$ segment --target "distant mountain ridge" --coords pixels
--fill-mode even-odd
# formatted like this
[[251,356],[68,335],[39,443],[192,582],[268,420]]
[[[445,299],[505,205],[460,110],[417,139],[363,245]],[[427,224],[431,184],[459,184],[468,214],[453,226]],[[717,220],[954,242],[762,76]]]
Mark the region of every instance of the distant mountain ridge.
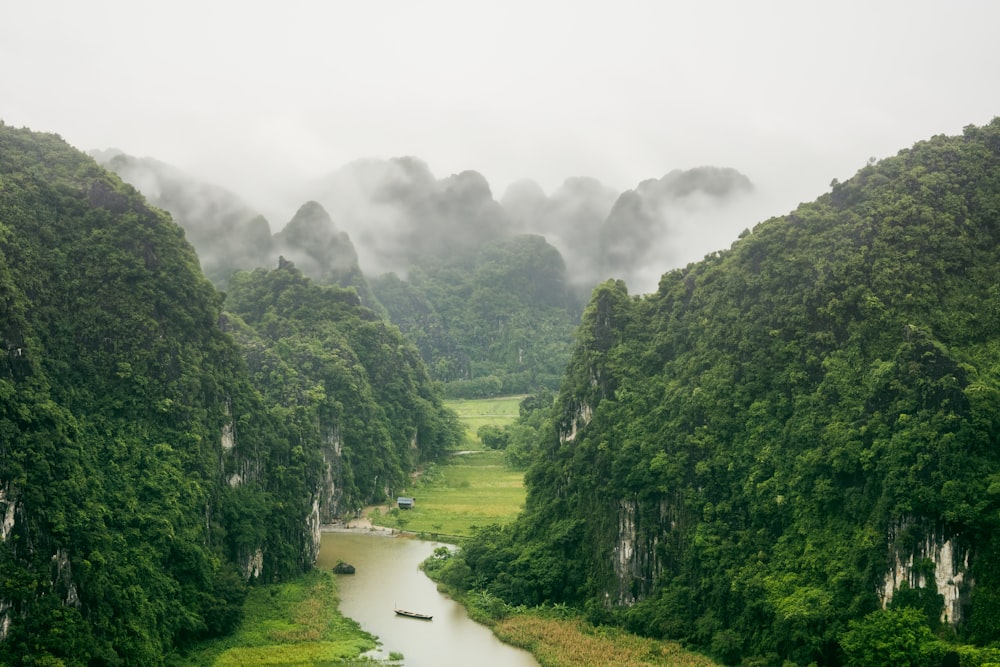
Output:
[[[329,214],[326,233],[348,234],[360,258],[359,267],[371,278],[390,271],[404,277],[412,265],[447,259],[476,250],[484,244],[523,233],[542,235],[562,253],[568,265],[568,279],[583,295],[604,278],[632,279],[636,266],[652,263],[656,276],[671,268],[671,258],[659,259],[650,252],[668,249],[679,223],[694,213],[704,217],[702,224],[710,228],[714,209],[737,203],[755,190],[750,178],[734,169],[708,166],[670,172],[662,177],[644,180],[633,189],[620,193],[589,178],[572,177],[550,195],[529,179],[514,183],[498,201],[482,174],[469,170],[439,180],[419,158],[408,157],[385,160],[357,160],[335,171],[315,185],[303,187],[305,201],[319,202]],[[275,261],[274,243],[265,237],[261,218],[237,194],[204,183],[154,159],[132,157],[113,150],[93,152],[102,163],[140,190],[150,201],[170,212],[187,232],[214,283],[223,288],[230,272],[269,266]],[[733,241],[724,229],[710,251]],[[308,276],[325,282],[323,277],[302,266]],[[317,254],[317,248],[302,249]]]
[[[364,305],[384,313],[417,343],[435,379],[448,383],[451,392],[464,396],[527,392],[540,385],[554,389],[568,357],[569,343],[583,303],[593,286],[610,275],[652,284],[676,257],[670,244],[693,226],[707,226],[715,212],[732,207],[754,190],[749,178],[730,168],[702,167],[647,180],[621,195],[592,179],[573,178],[548,197],[535,183],[519,182],[498,203],[483,175],[469,170],[439,180],[420,159],[362,160],[344,166],[313,187],[313,192],[283,229],[271,235],[267,223],[234,194],[201,183],[155,160],[104,152],[104,163],[146,194],[153,203],[171,212],[195,246],[206,273],[223,290],[235,271],[276,266],[279,256],[291,260],[304,274],[322,283],[355,289]],[[521,275],[548,276],[539,283],[552,293],[532,288],[515,293]],[[402,282],[412,295],[401,299]],[[514,248],[528,251],[521,258]]]

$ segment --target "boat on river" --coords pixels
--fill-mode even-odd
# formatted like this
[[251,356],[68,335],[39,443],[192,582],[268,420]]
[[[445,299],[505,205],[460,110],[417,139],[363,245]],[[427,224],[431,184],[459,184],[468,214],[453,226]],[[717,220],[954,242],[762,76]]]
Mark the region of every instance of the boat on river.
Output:
[[396,608],[393,609],[397,615],[412,618],[423,620],[432,620],[432,615],[428,615]]

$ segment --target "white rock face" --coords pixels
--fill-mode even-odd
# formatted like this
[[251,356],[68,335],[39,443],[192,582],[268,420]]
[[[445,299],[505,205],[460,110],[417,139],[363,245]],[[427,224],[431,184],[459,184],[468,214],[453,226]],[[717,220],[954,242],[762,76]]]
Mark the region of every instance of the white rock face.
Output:
[[221,443],[223,451],[227,452],[233,449],[235,445],[234,429],[232,423],[228,423],[223,426],[221,437]]
[[225,405],[225,415],[230,421],[223,426],[221,437],[221,445],[224,452],[229,452],[235,445],[235,435],[232,420],[231,401],[227,398]]
[[[640,526],[638,501],[632,499],[618,501],[618,523],[616,540],[613,551],[613,565],[617,586],[615,603],[619,605],[631,605],[648,595],[662,572],[662,565],[657,560],[656,553],[660,538],[659,530],[645,530]],[[661,526],[666,525],[668,514],[668,505],[663,501],[658,508],[659,519],[654,519]]]
[[6,641],[9,631],[11,622],[9,610],[10,610],[10,604],[3,600],[0,600],[0,642]]
[[560,440],[565,443],[574,441],[579,430],[589,424],[593,416],[593,411],[590,405],[582,403],[579,407],[571,425],[571,429],[569,433],[560,434]]
[[312,552],[310,555],[310,560],[314,565],[320,551],[322,534],[321,530],[322,524],[320,516],[320,500],[317,494],[313,499],[312,508],[308,519],[312,542]]
[[931,531],[922,543],[917,544],[912,553],[904,554],[895,548],[895,536],[911,525],[912,521],[904,520],[890,532],[890,546],[893,556],[892,564],[883,581],[879,595],[883,608],[890,604],[894,594],[905,581],[913,588],[930,586],[930,563],[933,563],[933,579],[936,590],[945,599],[940,621],[955,626],[962,621],[962,598],[974,584],[967,576],[969,565],[969,552],[959,547],[956,536],[946,536],[936,531]]
[[0,522],[0,542],[5,542],[13,529],[15,521],[15,516],[16,502],[9,498],[7,490],[3,487],[0,487],[0,516],[2,516],[2,522]]
[[263,568],[263,554],[261,548],[257,548],[253,555],[247,560],[243,569],[245,576],[249,579],[256,579],[261,576]]

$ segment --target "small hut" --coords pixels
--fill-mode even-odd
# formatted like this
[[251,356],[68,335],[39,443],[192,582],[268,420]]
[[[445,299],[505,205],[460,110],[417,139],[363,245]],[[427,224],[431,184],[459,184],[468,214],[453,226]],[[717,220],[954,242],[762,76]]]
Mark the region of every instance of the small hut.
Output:
[[408,510],[413,508],[415,498],[409,497],[398,497],[397,502],[399,509],[404,509]]

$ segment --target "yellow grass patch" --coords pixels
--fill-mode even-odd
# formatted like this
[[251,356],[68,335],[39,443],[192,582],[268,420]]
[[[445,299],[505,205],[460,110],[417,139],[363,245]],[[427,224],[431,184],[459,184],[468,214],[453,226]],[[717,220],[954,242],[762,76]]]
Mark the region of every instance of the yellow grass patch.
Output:
[[502,641],[525,648],[535,655],[543,667],[603,667],[611,664],[620,667],[719,667],[716,663],[706,657],[686,651],[676,643],[642,638],[619,630],[596,628],[580,620],[552,619],[530,614],[519,614],[498,622],[492,629]]

